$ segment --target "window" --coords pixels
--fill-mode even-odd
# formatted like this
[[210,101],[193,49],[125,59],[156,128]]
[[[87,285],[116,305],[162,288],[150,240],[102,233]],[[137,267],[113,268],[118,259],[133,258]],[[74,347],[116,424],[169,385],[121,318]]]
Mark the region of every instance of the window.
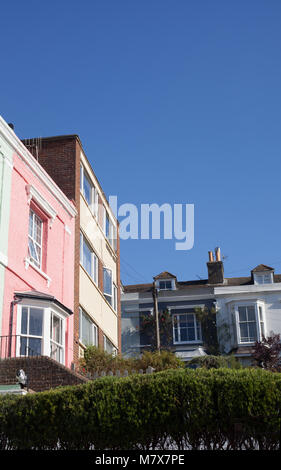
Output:
[[42,249],[43,227],[43,222],[34,211],[30,208],[29,219],[28,245],[29,258],[31,262],[40,269],[42,264]]
[[115,284],[113,284],[113,308],[116,312],[117,310],[117,288]]
[[42,354],[43,327],[43,314],[44,310],[40,308],[30,307],[23,307],[21,314],[20,341],[20,356],[37,356]]
[[201,341],[201,329],[200,324],[196,320],[196,315],[192,313],[188,313],[184,314],[177,314],[173,316],[173,331],[174,343],[183,343]]
[[89,244],[86,240],[83,234],[80,231],[80,261],[83,267],[91,277],[97,285],[98,281],[98,259],[96,255],[94,253]]
[[171,290],[172,288],[172,281],[159,281],[159,289],[162,290]]
[[273,281],[273,276],[271,272],[270,273],[254,274],[254,278],[255,284],[261,285],[262,284],[271,284]]
[[110,354],[113,354],[111,355],[116,356],[117,352],[117,350],[111,341],[104,335],[104,350]]
[[263,310],[262,306],[258,303],[254,304],[248,305],[239,305],[237,308],[238,342],[241,343],[252,343],[256,341],[260,341],[265,335],[265,324],[264,319]]
[[98,344],[98,332],[97,327],[87,314],[85,313],[83,309],[80,308],[79,327],[79,337],[82,344],[86,346],[91,345],[97,346]]
[[98,207],[98,194],[96,189],[92,183],[83,166],[84,165],[80,165],[80,190],[84,197],[93,214],[97,217]]
[[239,321],[240,338],[241,342],[253,342],[257,340],[257,328],[256,321],[255,306],[242,307],[238,307]]
[[[17,351],[17,356],[47,356],[52,358],[61,364],[65,364],[66,323],[66,319],[70,314],[68,309],[61,304],[57,307],[55,300],[48,301],[45,294],[42,294],[42,299],[29,298],[33,294],[27,293],[18,293],[19,298],[28,298],[28,303],[27,305],[19,303],[17,311],[17,339],[16,343]],[[35,296],[38,297],[38,291]]]
[[112,276],[112,272],[111,270],[107,268],[103,268],[103,287],[104,295],[106,299],[110,304],[111,306],[113,303],[113,295]]
[[54,359],[58,362],[63,363],[64,361],[63,355],[64,351],[63,342],[63,322],[62,318],[61,318],[53,312],[51,312],[50,331],[50,357]]
[[104,229],[105,235],[112,248],[116,251],[117,247],[117,243],[116,229],[114,225],[111,221],[107,212],[106,211],[104,212],[105,216],[105,231]]

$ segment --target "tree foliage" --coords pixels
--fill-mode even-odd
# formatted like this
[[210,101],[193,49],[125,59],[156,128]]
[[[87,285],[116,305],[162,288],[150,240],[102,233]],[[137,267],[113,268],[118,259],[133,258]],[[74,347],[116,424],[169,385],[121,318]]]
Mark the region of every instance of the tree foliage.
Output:
[[85,351],[84,356],[80,361],[80,372],[85,374],[89,373],[91,374],[110,371],[115,372],[118,370],[121,372],[125,370],[129,372],[143,370],[145,371],[149,366],[154,368],[156,372],[164,370],[184,367],[184,363],[170,351],[162,350],[160,354],[157,352],[145,351],[139,357],[127,358],[120,356],[114,356],[93,346],[89,346]]
[[262,341],[255,342],[253,356],[255,363],[257,366],[268,370],[281,372],[281,360],[280,355],[281,351],[280,334],[274,334],[272,331],[271,336],[267,337],[268,338],[263,337]]

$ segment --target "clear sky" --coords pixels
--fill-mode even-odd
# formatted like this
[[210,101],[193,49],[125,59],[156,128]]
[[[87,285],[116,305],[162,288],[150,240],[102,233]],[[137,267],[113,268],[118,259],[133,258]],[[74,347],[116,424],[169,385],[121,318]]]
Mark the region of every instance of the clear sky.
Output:
[[208,251],[219,245],[225,258],[225,276],[248,275],[251,269],[262,262],[281,272],[281,219],[280,215],[281,123],[281,0],[69,0],[45,1],[16,0],[1,4],[0,113],[7,122],[13,122],[19,138],[78,133],[87,155],[107,195],[117,195],[119,204],[130,203],[140,208],[141,203],[195,204],[195,240],[193,250],[175,251],[175,240],[121,240],[121,277],[124,284],[151,282],[153,276],[164,270],[172,272],[181,280],[207,278]]

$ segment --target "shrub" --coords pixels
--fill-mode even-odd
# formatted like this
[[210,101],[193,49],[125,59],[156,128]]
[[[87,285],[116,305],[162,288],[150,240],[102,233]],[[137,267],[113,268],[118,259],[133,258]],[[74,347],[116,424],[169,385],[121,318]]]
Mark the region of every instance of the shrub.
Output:
[[214,369],[223,368],[231,368],[238,369],[242,367],[240,363],[235,357],[231,355],[227,356],[223,356],[205,355],[207,356],[196,357],[189,361],[188,366],[193,366],[202,367],[208,369],[209,369],[216,368]]
[[114,372],[118,370],[122,371],[126,370],[130,371],[138,371],[141,369],[145,370],[150,366],[154,368],[157,372],[163,370],[184,367],[184,363],[171,352],[169,351],[160,351],[162,353],[145,351],[139,358],[124,358],[120,356],[113,357],[112,355],[93,346],[89,346],[85,351],[84,359],[81,359],[80,364],[81,371],[88,372],[92,374],[96,372],[100,373],[103,371],[107,372],[111,371]]
[[55,390],[19,397],[7,396],[0,398],[0,441],[1,449],[111,449],[115,450],[120,449],[180,449],[280,449],[279,439],[281,402],[281,375],[258,369],[210,369],[201,368],[196,370],[187,369],[169,370],[149,375],[133,375],[126,378],[106,377],[82,385],[60,388]]

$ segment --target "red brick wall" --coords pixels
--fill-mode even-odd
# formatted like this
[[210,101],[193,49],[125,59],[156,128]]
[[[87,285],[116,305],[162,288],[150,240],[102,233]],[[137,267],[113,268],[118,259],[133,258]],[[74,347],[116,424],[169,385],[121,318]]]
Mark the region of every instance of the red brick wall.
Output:
[[7,385],[16,384],[17,382],[16,376],[19,369],[23,369],[28,379],[28,388],[36,392],[47,390],[61,386],[76,385],[86,383],[88,379],[58,363],[49,357],[42,356],[40,357],[18,358],[4,359],[0,361],[0,384]]
[[78,214],[75,223],[75,247],[74,286],[74,330],[73,351],[74,363],[78,364],[79,354],[79,274],[80,252],[80,155],[81,147],[77,136],[71,135],[72,136],[55,137],[42,139],[42,144],[39,150],[39,162],[69,199],[75,202]]

